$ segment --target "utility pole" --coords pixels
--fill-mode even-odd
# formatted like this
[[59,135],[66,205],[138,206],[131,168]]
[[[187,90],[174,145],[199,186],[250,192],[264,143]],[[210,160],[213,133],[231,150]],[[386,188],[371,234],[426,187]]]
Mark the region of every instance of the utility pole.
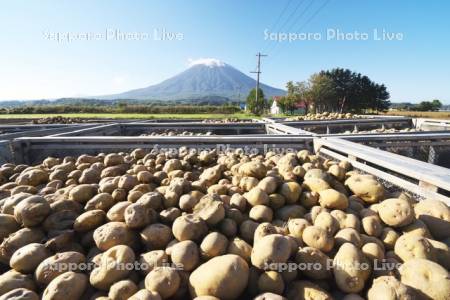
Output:
[[262,54],[259,52],[255,55],[258,57],[257,62],[257,67],[256,71],[252,71],[249,73],[256,73],[257,75],[256,85],[255,98],[255,104],[258,103],[258,92],[259,88],[260,74],[261,73],[260,69],[261,57],[265,57],[268,55]]

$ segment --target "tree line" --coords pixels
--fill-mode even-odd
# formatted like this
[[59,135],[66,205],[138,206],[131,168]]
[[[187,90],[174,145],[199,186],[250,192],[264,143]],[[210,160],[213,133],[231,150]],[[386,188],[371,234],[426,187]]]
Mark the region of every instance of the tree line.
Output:
[[[326,111],[331,112],[355,112],[359,113],[369,111],[385,111],[390,107],[389,94],[385,85],[373,82],[368,76],[346,69],[336,68],[329,70],[321,71],[311,75],[309,79],[305,81],[296,82],[290,81],[286,84],[287,94],[278,98],[277,103],[283,113],[288,114],[293,113],[301,102],[306,112],[318,113]],[[247,108],[254,113],[258,113],[264,110],[268,105],[268,101],[264,98],[256,100],[254,96],[254,89],[247,99]]]

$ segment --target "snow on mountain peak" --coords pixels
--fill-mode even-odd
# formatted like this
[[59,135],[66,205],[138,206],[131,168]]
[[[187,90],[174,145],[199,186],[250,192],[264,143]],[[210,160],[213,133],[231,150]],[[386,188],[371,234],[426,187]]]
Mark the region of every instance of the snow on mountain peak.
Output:
[[189,67],[191,67],[195,65],[204,65],[212,68],[213,67],[222,67],[226,65],[225,63],[217,59],[213,58],[200,58],[200,59],[193,60],[195,59],[189,59],[188,62]]

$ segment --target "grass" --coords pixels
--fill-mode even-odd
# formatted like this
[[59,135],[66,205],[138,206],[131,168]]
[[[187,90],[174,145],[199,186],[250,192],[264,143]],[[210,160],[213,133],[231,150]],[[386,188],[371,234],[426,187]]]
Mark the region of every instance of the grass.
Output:
[[431,112],[411,111],[390,111],[384,114],[389,115],[394,115],[412,117],[426,118],[445,119],[450,119],[450,112],[438,112],[440,111],[435,112]]
[[60,116],[74,118],[102,118],[125,119],[220,119],[229,118],[246,119],[257,118],[259,117],[249,114],[242,113],[230,114],[156,114],[120,113],[117,114],[113,113],[110,114],[106,113],[94,114],[96,113],[71,113],[67,114],[0,114],[0,119],[37,119],[41,118],[50,117]]

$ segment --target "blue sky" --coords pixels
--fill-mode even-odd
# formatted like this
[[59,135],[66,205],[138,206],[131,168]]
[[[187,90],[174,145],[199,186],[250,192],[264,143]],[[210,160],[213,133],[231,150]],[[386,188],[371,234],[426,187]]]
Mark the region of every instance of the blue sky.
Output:
[[[378,0],[289,0],[257,1],[218,0],[90,1],[8,1],[0,0],[0,100],[54,98],[58,97],[109,94],[155,84],[187,68],[190,60],[202,58],[217,58],[247,73],[255,68],[257,51],[262,51],[270,56],[263,59],[261,81],[281,89],[288,80],[304,81],[314,72],[335,67],[349,68],[367,75],[376,82],[385,83],[391,94],[391,100],[415,102],[437,98],[450,105],[450,29],[450,1]],[[265,28],[270,33],[319,33],[320,39],[277,42],[273,40],[265,40]],[[327,30],[349,33],[368,33],[368,40],[327,40]],[[98,35],[98,39],[65,41],[56,42],[54,33],[67,33],[78,34],[90,33]],[[373,29],[402,34],[402,39],[375,41]],[[179,40],[155,40],[155,29],[160,34],[162,30],[183,35]],[[118,40],[114,34],[114,29],[124,33],[141,33],[140,40]],[[100,36],[110,30],[108,41]]]

